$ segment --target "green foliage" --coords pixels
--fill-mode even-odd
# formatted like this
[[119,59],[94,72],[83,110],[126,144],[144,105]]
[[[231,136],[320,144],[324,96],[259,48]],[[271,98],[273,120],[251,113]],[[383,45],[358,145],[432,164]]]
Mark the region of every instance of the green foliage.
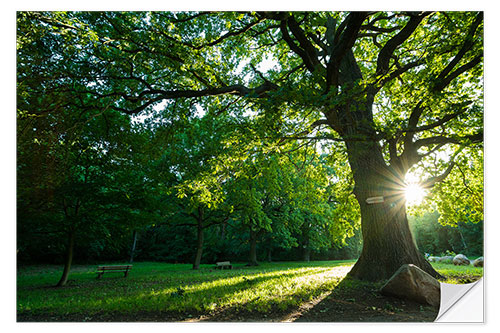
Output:
[[[260,250],[309,249],[318,252],[348,246],[350,254],[358,254],[361,212],[353,190],[366,184],[353,182],[360,171],[374,172],[376,163],[367,156],[374,151],[400,187],[408,168],[421,179],[435,179],[452,163],[457,163],[446,179],[431,190],[427,210],[438,209],[441,224],[462,227],[461,222],[483,222],[483,160],[481,139],[483,127],[482,78],[482,19],[476,12],[437,12],[424,16],[409,38],[397,42],[398,33],[420,14],[379,12],[367,14],[349,46],[345,46],[355,13],[341,12],[240,13],[233,12],[21,12],[17,14],[18,215],[20,259],[44,252],[51,256],[63,249],[67,232],[78,228],[78,250],[88,249],[88,257],[123,256],[133,229],[152,237],[143,238],[142,256],[159,260],[184,260],[193,254],[189,238],[195,239],[193,226],[202,223],[210,249],[206,259],[213,260],[220,256],[240,255],[250,238],[258,238]],[[387,69],[379,68],[384,59],[385,45],[396,45],[387,56]],[[432,249],[442,248],[440,244],[419,236]],[[410,124],[417,110],[421,111],[416,124]]]
[[477,280],[483,276],[483,267],[463,266],[456,266],[452,264],[436,263],[432,263],[433,267],[442,275],[445,277],[444,283],[458,284],[471,283]]
[[483,213],[484,207],[483,203],[484,183],[483,177],[484,171],[482,150],[466,149],[465,154],[462,158],[458,160],[454,172],[451,174],[433,190],[433,195],[436,201],[437,208],[441,215],[439,222],[444,225],[448,225],[457,226],[460,222],[465,223],[482,223],[484,218]]
[[243,264],[236,264],[232,271],[212,271],[212,266],[202,266],[200,271],[191,271],[189,265],[178,265],[154,263],[143,263],[135,264],[128,277],[105,275],[99,280],[95,280],[95,267],[83,266],[76,268],[72,283],[63,290],[52,289],[48,293],[46,286],[58,277],[54,268],[43,271],[24,269],[20,271],[18,283],[18,313],[25,314],[82,315],[91,317],[103,313],[110,314],[119,312],[124,315],[153,311],[182,314],[186,312],[195,313],[212,311],[230,307],[234,307],[262,313],[279,306],[283,309],[290,309],[335,287],[348,271],[352,262],[317,262],[313,264],[299,263],[286,263],[264,264],[258,269],[243,268]]
[[451,255],[461,253],[469,257],[474,256],[479,256],[483,255],[483,223],[479,222],[474,224],[461,222],[454,226],[444,225],[440,224],[437,220],[441,220],[439,213],[436,211],[432,213],[426,213],[421,216],[409,217],[410,226],[419,250],[423,253],[428,253],[435,256],[440,256]]

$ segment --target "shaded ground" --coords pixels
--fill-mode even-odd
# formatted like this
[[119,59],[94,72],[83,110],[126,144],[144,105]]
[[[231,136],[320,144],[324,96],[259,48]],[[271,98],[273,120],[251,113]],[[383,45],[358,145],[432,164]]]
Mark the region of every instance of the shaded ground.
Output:
[[[96,281],[95,266],[76,267],[66,287],[53,288],[59,277],[60,267],[42,266],[23,267],[18,271],[17,304],[19,322],[433,322],[437,316],[439,309],[409,301],[381,295],[379,291],[382,283],[370,283],[344,278],[352,265],[349,261],[308,263],[292,262],[265,264],[258,268],[239,267],[233,270],[213,271],[211,264],[198,271],[192,271],[190,265],[155,263],[139,263],[134,266],[133,274],[126,279],[121,276],[110,276]],[[457,266],[433,263],[434,267],[446,278],[445,283],[469,283],[479,280],[484,270],[469,266]]]
[[19,322],[34,322],[119,322],[432,322],[436,318],[439,309],[404,300],[391,297],[383,296],[378,292],[380,285],[371,283],[365,283],[353,280],[345,279],[332,291],[326,292],[311,301],[304,303],[298,308],[283,310],[274,308],[264,313],[260,312],[253,312],[241,307],[229,307],[208,313],[136,312],[130,315],[126,315],[119,313],[98,313],[91,316],[80,314],[57,316],[47,314],[31,315],[28,311],[17,317]]
[[378,292],[380,284],[366,283],[345,279],[331,293],[326,293],[311,301],[303,304],[297,309],[286,311],[273,310],[265,314],[257,314],[230,308],[208,316],[203,316],[187,321],[196,322],[210,321],[223,322],[341,322],[432,322],[437,317],[439,308],[423,305],[413,302],[392,297],[383,296]]
[[439,308],[428,306],[413,302],[392,297],[382,296],[378,291],[380,286],[375,284],[358,284],[353,287],[348,285],[353,281],[344,280],[330,295],[325,298],[312,308],[303,312],[295,321],[300,322],[430,322],[434,321],[438,314]]

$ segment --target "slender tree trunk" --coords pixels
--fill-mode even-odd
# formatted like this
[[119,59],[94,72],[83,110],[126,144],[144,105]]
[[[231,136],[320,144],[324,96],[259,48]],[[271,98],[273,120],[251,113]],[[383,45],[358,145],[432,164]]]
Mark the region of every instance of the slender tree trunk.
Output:
[[465,239],[461,231],[460,225],[458,223],[457,225],[457,229],[461,239],[462,244],[464,248],[464,252],[468,251],[467,250],[467,245],[465,241]]
[[225,238],[225,223],[222,223],[221,228],[220,226],[221,230],[220,235],[220,240],[224,240]]
[[269,235],[270,236],[266,238],[265,247],[266,245],[267,255],[267,262],[272,262],[272,256],[273,244],[273,240],[271,236]]
[[204,239],[203,220],[203,211],[200,207],[198,210],[197,229],[197,249],[195,259],[193,265],[193,270],[195,270],[199,269],[199,268],[201,261],[203,250]]
[[309,243],[309,225],[308,223],[304,223],[302,227],[302,233],[304,238],[303,245],[303,260],[307,262],[310,262],[310,252],[311,254]]
[[[395,271],[405,264],[413,264],[435,277],[441,277],[418,250],[413,240],[406,215],[406,204],[404,196],[402,175],[386,165],[377,142],[347,142],[349,158],[355,182],[355,194],[360,207],[363,242],[362,253],[350,273],[351,276],[360,279],[373,281],[389,279]],[[368,204],[367,199],[373,197],[383,197],[383,202]]]
[[257,257],[256,244],[257,246],[257,232],[252,229],[252,227],[250,227],[250,246],[249,259],[248,266],[258,266]]
[[272,248],[270,245],[268,248],[267,256],[267,260],[268,262],[272,262]]
[[303,260],[307,262],[310,262],[310,257],[311,251],[308,245],[305,245],[305,246],[303,250]]
[[72,262],[74,249],[76,230],[72,227],[69,232],[68,235],[68,241],[66,251],[66,257],[63,272],[61,277],[58,283],[57,282],[57,287],[61,287],[65,285],[67,283]]
[[135,251],[136,249],[137,238],[137,234],[138,234],[136,230],[134,230],[133,235],[133,242],[131,248],[130,254],[130,258],[129,262],[132,263],[133,263]]

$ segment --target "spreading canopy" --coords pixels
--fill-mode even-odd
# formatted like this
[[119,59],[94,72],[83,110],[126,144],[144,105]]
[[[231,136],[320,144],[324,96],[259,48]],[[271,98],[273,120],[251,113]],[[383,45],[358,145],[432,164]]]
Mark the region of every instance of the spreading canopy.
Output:
[[[428,155],[441,151],[451,144],[465,144],[482,141],[482,13],[376,12],[239,13],[231,12],[210,13],[144,12],[135,13],[105,12],[50,13],[19,13],[19,88],[24,96],[45,95],[37,98],[19,98],[19,106],[22,111],[39,115],[66,108],[91,109],[113,109],[133,115],[151,112],[160,102],[164,118],[173,119],[190,108],[192,115],[200,105],[208,112],[220,113],[224,112],[244,116],[257,114],[273,125],[274,138],[329,138],[335,140],[377,140],[383,147],[387,163],[404,171]],[[352,131],[348,125],[354,122],[364,122],[365,130]],[[373,102],[373,107],[363,108],[349,101],[362,100],[365,105]]]
[[[325,149],[350,171],[344,173],[352,184],[361,213],[364,243],[363,253],[354,269],[357,275],[372,279],[388,276],[403,263],[413,263],[436,275],[412,244],[402,194],[406,173],[419,169],[422,187],[430,188],[456,172],[455,164],[464,167],[466,151],[481,149],[483,137],[482,72],[483,46],[483,12],[119,12],[27,12],[18,14],[18,108],[21,117],[45,116],[62,112],[76,113],[83,119],[102,113],[113,112],[156,119],[162,124],[172,124],[207,114],[214,117],[223,114],[232,118],[250,120],[255,126],[255,143],[278,149],[291,141],[324,143]],[[387,199],[379,206],[368,206],[365,199],[381,195]],[[368,265],[376,259],[382,262],[376,270],[370,270]],[[400,257],[385,254],[402,253]]]

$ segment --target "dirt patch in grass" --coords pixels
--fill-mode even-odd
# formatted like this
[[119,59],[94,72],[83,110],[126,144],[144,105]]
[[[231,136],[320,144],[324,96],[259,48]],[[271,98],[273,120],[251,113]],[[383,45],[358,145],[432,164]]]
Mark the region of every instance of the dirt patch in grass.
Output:
[[164,312],[160,311],[150,312],[138,311],[130,314],[122,313],[106,312],[91,314],[75,314],[59,315],[47,313],[31,313],[28,311],[17,315],[17,322],[179,322],[186,321],[187,318],[199,317],[201,314],[171,312]]
[[439,308],[424,305],[414,302],[393,297],[383,296],[378,291],[380,286],[376,284],[362,283],[346,280],[334,290],[334,291],[315,306],[302,313],[295,321],[300,322],[430,322],[434,321],[438,314]]

